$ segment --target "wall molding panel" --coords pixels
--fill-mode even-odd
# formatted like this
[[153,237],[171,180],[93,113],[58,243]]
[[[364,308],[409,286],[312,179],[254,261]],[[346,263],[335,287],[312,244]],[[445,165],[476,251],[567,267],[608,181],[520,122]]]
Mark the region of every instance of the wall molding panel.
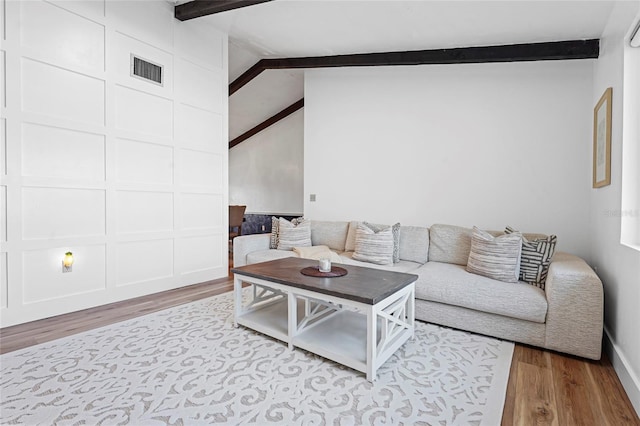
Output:
[[0,253],[0,308],[7,308],[8,292],[8,269],[7,267],[8,263],[7,258],[7,254],[7,252]]
[[169,185],[173,185],[173,148],[170,146],[123,138],[116,138],[116,151],[117,183],[137,183],[148,184]]
[[[21,47],[23,56],[30,56],[36,59],[72,70],[81,72],[102,73],[105,67],[105,29],[104,25],[48,2],[40,1],[21,2],[21,28],[20,35]],[[48,36],[42,38],[43,33]]]
[[21,69],[22,91],[21,95],[22,109],[27,112],[82,123],[96,125],[105,125],[105,82],[99,79],[26,57],[21,57]]
[[6,53],[4,50],[0,50],[0,74],[2,74],[2,81],[0,81],[2,92],[0,96],[0,102],[2,107],[6,107]]
[[22,224],[22,236],[24,240],[53,240],[63,238],[76,238],[101,236],[105,235],[105,191],[94,189],[61,188],[51,187],[29,187],[25,186],[22,191],[23,209]]
[[106,290],[106,279],[105,245],[77,246],[68,247],[73,253],[76,260],[73,266],[73,273],[61,274],[61,262],[57,261],[57,253],[68,250],[65,246],[38,250],[27,250],[23,252],[23,274],[24,278],[23,301],[26,304],[49,302],[59,300],[69,296]]
[[7,170],[6,155],[7,157],[6,148],[6,121],[4,118],[0,118],[0,175],[4,176],[7,174]]
[[22,127],[22,176],[70,178],[93,181],[105,181],[105,135],[32,123],[23,122]]
[[3,185],[0,188],[0,242],[5,243],[7,240],[7,187]]
[[[0,326],[4,327],[227,276],[228,166],[227,35],[196,21],[182,23],[173,17],[173,5],[164,0],[134,1],[91,1],[33,0],[26,2],[0,2],[0,36],[3,40],[0,61],[2,93],[0,127]],[[131,74],[131,54],[162,66],[162,84],[145,81]],[[74,252],[73,272],[62,273],[62,258],[67,251]]]
[[115,96],[116,102],[115,121],[116,129],[141,134],[169,141],[173,140],[173,102],[171,99],[136,89],[133,89],[125,86],[117,85]]
[[[126,286],[143,283],[165,278],[172,278],[174,270],[174,239],[161,239],[159,240],[150,240],[127,242],[118,244],[117,255],[117,286]],[[140,256],[141,252],[149,254],[148,256]]]
[[6,32],[5,27],[6,29],[5,18],[6,14],[5,9],[5,0],[0,0],[0,36],[4,41],[6,38]]

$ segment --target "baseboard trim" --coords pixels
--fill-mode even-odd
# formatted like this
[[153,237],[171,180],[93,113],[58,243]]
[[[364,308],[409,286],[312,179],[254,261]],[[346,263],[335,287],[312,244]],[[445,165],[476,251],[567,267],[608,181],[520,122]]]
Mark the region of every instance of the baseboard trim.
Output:
[[639,379],[631,368],[627,360],[619,348],[615,343],[606,327],[604,329],[604,349],[611,362],[613,367],[617,374],[638,416],[640,416],[640,381]]

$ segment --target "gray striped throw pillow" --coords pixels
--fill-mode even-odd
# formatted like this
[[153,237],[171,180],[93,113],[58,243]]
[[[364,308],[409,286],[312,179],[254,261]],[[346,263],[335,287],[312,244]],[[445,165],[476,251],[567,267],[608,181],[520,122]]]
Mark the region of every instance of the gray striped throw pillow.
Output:
[[277,250],[293,250],[294,247],[309,247],[312,245],[311,240],[311,232],[310,221],[306,220],[302,220],[296,225],[283,218],[279,218],[278,231],[278,237]]
[[376,231],[364,223],[359,223],[356,232],[355,251],[352,257],[353,259],[376,264],[384,265],[393,264],[394,241],[392,227],[387,227]]
[[[399,248],[400,244],[400,223],[397,223],[391,226],[393,238],[394,245],[393,250],[393,263],[399,262],[400,258],[399,254],[400,252]],[[372,224],[365,221],[363,223],[375,232],[378,232],[385,229],[389,227],[388,225]]]
[[520,259],[522,247],[522,235],[519,233],[515,233],[494,237],[490,234],[474,226],[471,241],[471,249],[467,264],[467,271],[476,274],[484,276],[501,281],[508,282],[517,282],[519,277],[520,265]]

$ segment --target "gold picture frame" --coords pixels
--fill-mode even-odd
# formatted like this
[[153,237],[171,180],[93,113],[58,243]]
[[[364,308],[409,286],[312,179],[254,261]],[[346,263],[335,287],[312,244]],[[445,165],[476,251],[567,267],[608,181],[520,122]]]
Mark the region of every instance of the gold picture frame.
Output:
[[612,105],[612,88],[608,87],[594,108],[593,139],[593,188],[599,188],[611,184],[611,149]]

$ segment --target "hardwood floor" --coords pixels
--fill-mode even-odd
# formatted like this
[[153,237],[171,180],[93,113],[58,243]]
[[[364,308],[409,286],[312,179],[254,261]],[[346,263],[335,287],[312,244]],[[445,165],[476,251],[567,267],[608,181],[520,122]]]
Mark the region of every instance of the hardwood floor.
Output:
[[579,358],[516,344],[509,379],[502,421],[503,426],[512,425],[640,425],[640,420],[634,410],[610,362],[605,356],[599,361],[589,361]]
[[125,320],[223,293],[233,289],[233,279],[222,279],[193,285],[160,293],[140,297],[121,302],[114,303],[28,323],[0,329],[0,354],[9,352],[63,337]]
[[[517,344],[514,353],[507,390],[502,425],[640,425],[640,421],[608,359],[604,357],[599,361],[595,362]],[[0,353],[5,353],[168,308],[232,290],[233,280],[229,278],[199,284],[42,320],[0,329]]]

